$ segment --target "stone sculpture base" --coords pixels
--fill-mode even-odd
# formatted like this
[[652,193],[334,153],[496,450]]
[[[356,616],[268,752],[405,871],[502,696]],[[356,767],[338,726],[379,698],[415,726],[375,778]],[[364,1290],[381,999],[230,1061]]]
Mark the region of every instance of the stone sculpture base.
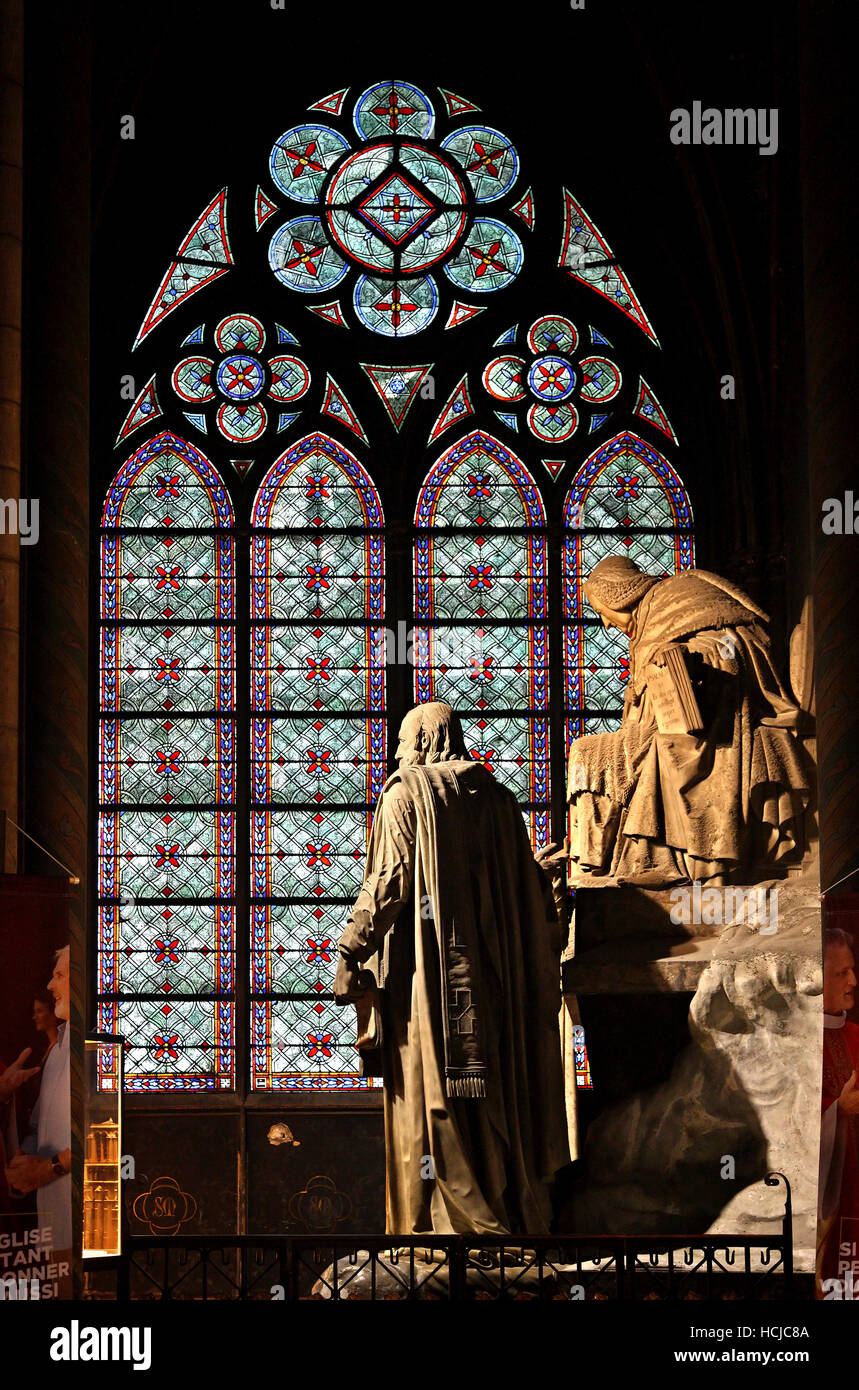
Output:
[[639,890],[609,887],[587,890],[599,903],[578,894],[575,958],[565,963],[565,988],[583,1001],[590,995],[695,990],[689,1014],[690,1044],[680,1053],[666,1082],[613,1103],[591,1123],[584,1147],[584,1170],[562,1215],[562,1227],[581,1233],[703,1232],[756,1234],[779,1230],[784,1194],[759,1181],[771,1168],[785,1173],[792,1186],[797,1270],[812,1269],[815,1233],[821,1067],[821,973],[819,879],[815,870],[759,886],[779,889],[777,930],[769,935],[743,921],[717,929],[680,928],[681,937],[634,929],[649,920],[664,930],[666,915],[652,893],[634,907]]

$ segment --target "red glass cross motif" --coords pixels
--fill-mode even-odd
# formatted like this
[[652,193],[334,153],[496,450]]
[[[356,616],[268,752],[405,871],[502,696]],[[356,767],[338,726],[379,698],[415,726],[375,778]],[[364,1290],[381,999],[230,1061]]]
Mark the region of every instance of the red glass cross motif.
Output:
[[307,943],[309,950],[307,958],[309,963],[319,959],[325,962],[330,962],[331,958],[330,952],[331,940],[325,939],[320,941],[312,938],[308,938]]
[[179,844],[177,843],[166,847],[161,844],[155,844],[156,857],[155,866],[158,868],[164,867],[169,864],[174,867],[178,867],[178,860]]
[[283,269],[292,269],[300,266],[313,277],[318,277],[318,270],[314,263],[314,259],[323,253],[325,247],[307,248],[297,239],[293,239],[292,246],[296,254],[292,260],[285,262]]
[[328,1045],[332,1043],[334,1037],[329,1033],[308,1033],[307,1036],[309,1044],[307,1056],[312,1057],[321,1051],[324,1056],[331,1057],[331,1047]]
[[493,658],[491,655],[480,659],[476,657],[470,657],[470,664],[473,669],[469,678],[472,680],[492,680],[495,674],[489,669],[493,662]]
[[491,497],[491,490],[489,484],[489,476],[483,473],[472,475],[468,475],[468,496],[473,497],[480,496],[487,497]]
[[492,587],[492,582],[488,577],[492,569],[492,565],[488,564],[481,567],[470,565],[469,569],[473,577],[469,582],[468,587],[472,589],[487,589]]
[[489,268],[505,273],[509,268],[497,259],[501,244],[500,239],[491,245],[488,252],[476,248],[468,247],[468,251],[479,263],[475,273],[476,278],[481,278]]
[[416,109],[400,104],[395,86],[392,86],[387,106],[379,106],[372,108],[373,114],[387,118],[392,132],[397,132],[400,118],[416,113]]
[[178,1040],[178,1035],[171,1035],[168,1039],[156,1034],[154,1040],[156,1045],[155,1056],[155,1060],[161,1060],[166,1053],[170,1058],[175,1059],[179,1056],[176,1047]]
[[155,958],[156,963],[160,963],[166,959],[168,959],[174,963],[178,963],[178,955],[175,953],[180,941],[176,938],[167,943],[159,939],[155,940],[156,953]]
[[176,750],[169,753],[165,753],[160,750],[155,750],[155,756],[158,761],[155,769],[157,774],[165,774],[168,772],[179,772],[179,765],[180,751]]
[[373,307],[391,313],[391,323],[394,328],[398,327],[404,314],[418,310],[420,306],[402,299],[399,288],[395,286],[392,292],[390,302],[379,302]]
[[492,749],[474,748],[470,750],[471,757],[474,761],[482,763],[488,770],[494,771],[491,761],[496,755],[496,750]]
[[329,759],[332,755],[332,750],[319,750],[307,749],[306,754],[309,760],[308,773],[330,773],[331,769],[328,762]]
[[172,659],[169,663],[161,658],[156,658],[157,665],[159,669],[156,673],[155,679],[160,682],[166,678],[177,682],[180,678],[180,662],[179,658]]
[[495,178],[500,177],[495,162],[504,152],[504,147],[489,151],[485,151],[481,143],[475,140],[473,145],[474,151],[477,156],[474,162],[466,167],[470,173],[481,168]]
[[312,158],[316,148],[317,141],[310,141],[303,152],[284,147],[284,153],[291,159],[296,161],[292,173],[292,179],[300,177],[308,169],[318,172],[323,171],[323,166]]
[[318,847],[311,843],[307,843],[306,848],[308,855],[307,866],[312,867],[318,863],[330,867],[331,862],[328,853],[331,848],[331,843],[327,842]]
[[633,475],[626,474],[618,476],[615,480],[616,486],[615,497],[622,498],[626,496],[637,499],[639,495],[640,478],[639,475]]

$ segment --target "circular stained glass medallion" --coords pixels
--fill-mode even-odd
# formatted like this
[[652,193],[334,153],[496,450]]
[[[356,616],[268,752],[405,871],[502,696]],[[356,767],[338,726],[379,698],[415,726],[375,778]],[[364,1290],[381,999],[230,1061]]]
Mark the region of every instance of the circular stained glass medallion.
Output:
[[262,366],[257,359],[243,354],[236,354],[225,359],[218,367],[216,376],[217,384],[222,393],[234,401],[246,401],[252,399],[259,394],[263,387],[264,381]]
[[536,404],[530,407],[527,418],[530,429],[538,439],[547,443],[554,444],[562,442],[570,438],[576,430],[578,422],[577,412],[571,404],[550,405]]
[[218,347],[225,354],[239,351],[254,352],[260,349],[265,341],[265,333],[261,322],[253,316],[243,314],[226,316],[215,329],[215,340]]
[[528,373],[528,384],[533,393],[547,403],[564,400],[573,392],[575,385],[575,377],[572,367],[564,358],[552,355],[538,357],[532,364]]
[[196,403],[211,401],[215,394],[211,381],[214,362],[210,359],[199,356],[192,356],[179,361],[172,375],[172,383],[175,391],[185,402]]
[[354,124],[358,133],[368,139],[387,136],[427,138],[432,132],[436,120],[430,99],[419,89],[410,83],[394,80],[373,84],[359,98],[354,109]]
[[508,286],[519,272],[523,259],[523,246],[517,235],[505,225],[490,219],[476,219],[460,251],[444,268],[446,276],[459,288],[473,292],[488,292]]
[[621,385],[621,372],[609,359],[599,356],[584,358],[580,363],[582,378],[581,396],[586,400],[601,403],[611,400],[617,395]]
[[297,358],[285,354],[271,359],[269,363],[271,374],[271,384],[268,395],[279,401],[290,402],[299,399],[306,391],[310,383],[310,375],[304,364]]
[[274,234],[269,249],[269,263],[276,277],[289,288],[306,293],[325,292],[336,286],[347,274],[349,267],[327,242],[319,217],[302,217],[287,223]]
[[267,415],[263,406],[257,402],[241,405],[230,402],[221,406],[217,414],[217,424],[220,431],[231,442],[246,444],[256,441],[263,433],[267,424]]
[[578,339],[577,330],[570,320],[562,316],[548,315],[537,319],[528,331],[528,344],[536,354],[549,353],[571,354],[575,349]]
[[325,196],[325,219],[332,238],[343,255],[370,269],[388,273],[415,274],[423,272],[452,251],[466,226],[467,191],[450,165],[433,152],[405,144],[399,151],[387,143],[362,149],[345,161],[336,173]]
[[519,401],[525,396],[524,374],[525,366],[523,359],[513,355],[504,355],[492,360],[485,369],[483,375],[483,383],[486,390],[494,399],[502,401]]
[[308,124],[295,127],[284,133],[273,147],[270,158],[270,170],[273,181],[289,198],[308,203],[318,202],[319,193],[330,169],[349,147],[348,142],[336,131],[324,125]]
[[473,189],[476,202],[488,202],[503,196],[513,185],[518,174],[519,162],[515,149],[506,137],[492,128],[479,126],[468,126],[455,131],[441,143],[441,148],[451,153],[465,170]]
[[411,336],[423,330],[434,319],[438,305],[438,292],[432,277],[410,280],[380,280],[362,275],[355,286],[354,307],[361,322],[370,330],[392,337]]

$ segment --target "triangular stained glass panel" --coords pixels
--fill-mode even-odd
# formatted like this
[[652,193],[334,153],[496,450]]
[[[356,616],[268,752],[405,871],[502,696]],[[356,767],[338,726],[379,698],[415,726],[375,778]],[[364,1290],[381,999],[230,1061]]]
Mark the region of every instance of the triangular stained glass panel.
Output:
[[310,312],[320,317],[329,322],[348,329],[349,326],[344,318],[338,301],[336,300],[326,304],[311,306],[306,306]]
[[639,394],[633,414],[659,429],[676,444],[677,436],[664,410],[653,391],[641,377],[639,383]]
[[278,343],[282,344],[287,343],[299,345],[299,340],[291,333],[280,324],[275,324]]
[[606,346],[613,349],[613,344],[602,334],[592,326],[589,326],[590,339],[593,344]]
[[506,412],[494,411],[495,415],[510,429],[518,432],[518,420],[515,414]]
[[610,246],[570,192],[564,189],[564,219],[563,238],[559,264],[571,276],[594,290],[616,306],[630,319],[658,346],[658,339],[624,272],[615,261]]
[[226,273],[233,265],[226,224],[226,189],[223,189],[211,202],[189,230],[158,289],[133,345],[135,349],[165,317],[192,295]]
[[276,205],[271,202],[258,185],[257,185],[254,211],[256,231],[260,229],[268,219],[278,211]]
[[326,391],[321,413],[330,416],[352,432],[366,444],[370,443],[358,419],[347,398],[330,375],[326,378]]
[[611,413],[594,414],[592,417],[589,424],[589,433],[593,432],[602,426],[605,422],[609,420]]
[[186,419],[197,429],[203,433],[207,433],[207,423],[204,414],[183,412]]
[[199,344],[203,342],[205,331],[205,325],[200,323],[182,342],[181,346]]
[[301,411],[292,413],[281,413],[278,418],[277,432],[284,432],[293,422],[299,418]]
[[315,110],[322,111],[336,116],[340,114],[349,89],[350,88],[346,87],[332,93],[306,108],[311,111]]
[[466,374],[462,378],[453,391],[438,418],[430,434],[428,442],[432,443],[447,429],[467,419],[474,411],[469,394]]
[[447,321],[445,325],[445,330],[457,327],[484,312],[487,306],[476,306],[468,305],[459,301],[455,301],[452,307]]
[[248,460],[230,459],[230,462],[239,474],[240,476],[244,476],[250,469],[253,466],[254,460]]
[[493,345],[497,346],[508,345],[515,342],[518,330],[518,325],[514,325],[500,335],[495,341]]
[[212,201],[192,227],[181,244],[177,252],[177,260],[186,258],[226,265],[233,264],[226,223],[226,201],[227,191],[225,187]]
[[443,100],[449,117],[455,117],[464,113],[480,111],[480,107],[459,96],[451,91],[440,87],[439,90]]
[[116,441],[116,446],[129,436],[132,432],[141,427],[152,422],[163,414],[155,390],[155,374],[153,374],[136,398],[127,415]]
[[535,216],[532,189],[529,187],[518,203],[511,208],[511,212],[522,220],[529,229],[533,229]]
[[558,460],[542,459],[541,461],[553,478],[557,477],[564,466],[567,460]]
[[433,364],[428,364],[404,368],[367,364],[360,364],[373,385],[390,417],[395,429],[399,431],[412,404],[427,375],[432,371]]

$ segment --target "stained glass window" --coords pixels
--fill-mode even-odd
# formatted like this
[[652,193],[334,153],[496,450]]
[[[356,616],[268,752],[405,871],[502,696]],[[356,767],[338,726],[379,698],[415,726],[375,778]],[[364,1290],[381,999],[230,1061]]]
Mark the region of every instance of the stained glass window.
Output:
[[416,514],[414,590],[415,628],[415,700],[446,700],[459,712],[470,757],[482,762],[514,791],[523,808],[534,847],[547,843],[549,826],[548,653],[545,511],[538,490],[522,462],[489,434],[477,430],[446,450],[433,466],[419,493]]
[[[412,700],[398,678],[386,705],[385,660],[402,660],[398,609],[395,658],[385,640],[383,487],[394,538],[414,527],[413,571],[398,542],[391,594],[413,594],[414,701],[447,700],[460,712],[468,749],[517,794],[535,849],[564,832],[550,821],[550,769],[561,815],[565,740],[617,724],[629,665],[625,641],[585,607],[580,582],[604,555],[623,550],[656,574],[692,565],[691,507],[672,464],[678,437],[660,400],[659,341],[610,245],[569,190],[552,206],[494,115],[454,92],[396,80],[345,86],[276,124],[260,149],[243,213],[232,188],[200,193],[202,211],[178,245],[133,342],[141,374],[112,431],[123,454],[139,443],[109,487],[102,523],[99,820],[99,1026],[127,1037],[127,1085],[137,1091],[257,1089],[335,1094],[373,1086],[359,1075],[352,1010],[332,1006],[336,944],[363,877],[368,830],[386,771],[386,727],[395,730]],[[558,248],[558,267],[538,262],[535,215]],[[550,685],[560,725],[550,748]],[[236,1029],[249,1076],[236,1076]],[[546,303],[547,270],[557,287]]]
[[125,1082],[131,1091],[222,1090],[234,1086],[235,818],[235,671],[233,511],[220,479],[207,459],[191,445],[167,432],[142,445],[121,468],[109,491],[101,520],[101,596],[99,894],[100,944],[98,960],[99,1028],[126,1037]]
[[621,714],[625,684],[629,676],[628,640],[616,629],[606,629],[586,603],[581,584],[598,562],[610,554],[627,553],[644,571],[663,577],[693,565],[692,513],[687,494],[676,472],[660,452],[630,431],[623,431],[595,450],[578,470],[566,497],[563,561],[564,651],[568,742],[584,734],[615,728]]
[[362,881],[371,817],[385,774],[385,670],[382,513],[376,489],[354,454],[319,432],[297,441],[268,471],[257,494],[252,517],[252,660],[251,664],[252,820],[251,904],[252,924],[252,1085],[258,1089],[364,1090],[374,1082],[358,1075],[354,1010],[335,1007],[332,994],[337,942]]

